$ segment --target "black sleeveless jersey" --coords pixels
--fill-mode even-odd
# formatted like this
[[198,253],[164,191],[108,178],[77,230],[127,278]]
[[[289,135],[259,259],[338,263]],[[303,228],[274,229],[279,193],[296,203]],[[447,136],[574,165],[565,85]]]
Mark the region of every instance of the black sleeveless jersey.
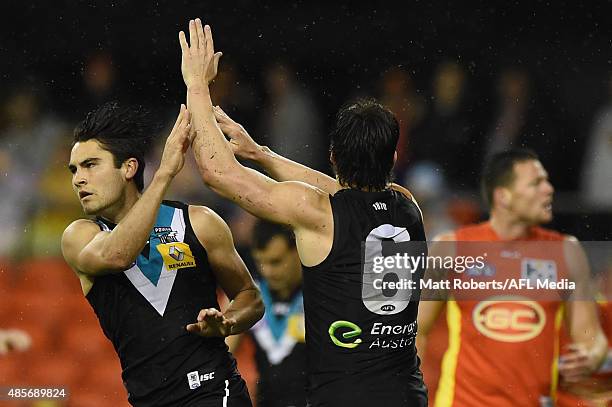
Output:
[[[96,313],[104,333],[112,343],[120,359],[124,384],[127,389],[129,402],[136,406],[180,406],[189,405],[194,401],[207,399],[211,391],[226,387],[225,381],[238,375],[235,361],[229,353],[223,338],[204,338],[186,331],[186,325],[195,322],[201,308],[219,307],[216,297],[216,281],[208,262],[206,251],[199,242],[191,226],[187,205],[177,202],[163,201],[148,242],[131,268],[120,273],[96,277],[93,286],[86,297]],[[97,222],[103,230],[111,230],[115,225],[99,218]]]
[[345,189],[330,197],[334,223],[334,237],[332,249],[326,259],[316,267],[303,267],[304,281],[304,298],[309,375],[309,399],[313,406],[427,406],[427,397],[420,370],[415,344],[417,329],[418,289],[425,269],[407,266],[404,262],[392,263],[400,254],[424,257],[427,253],[424,230],[421,214],[415,203],[397,191],[367,192]]
[[289,299],[283,300],[276,297],[274,292],[270,289],[265,279],[261,279],[258,283],[266,310],[264,317],[255,324],[248,333],[252,338],[255,345],[255,359],[259,377],[257,383],[257,407],[306,407],[306,353],[304,319],[303,296],[301,287],[295,291]]

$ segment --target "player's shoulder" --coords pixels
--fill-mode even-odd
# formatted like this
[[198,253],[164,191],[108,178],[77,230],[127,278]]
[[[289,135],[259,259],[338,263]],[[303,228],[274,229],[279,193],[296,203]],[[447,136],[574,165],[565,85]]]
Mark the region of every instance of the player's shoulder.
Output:
[[69,241],[75,239],[81,238],[85,235],[93,233],[97,233],[101,231],[100,225],[94,221],[89,219],[77,219],[68,225],[64,231],[62,237],[62,242]]
[[218,247],[225,246],[233,243],[231,232],[229,227],[222,217],[209,207],[197,205],[188,205],[189,221],[198,241],[208,250]]
[[79,219],[72,222],[64,231],[61,238],[61,250],[64,257],[68,263],[72,265],[74,260],[78,254],[96,235],[102,231],[102,228],[95,221],[87,219]]
[[286,186],[285,193],[289,200],[294,206],[295,210],[303,215],[302,220],[307,219],[307,223],[317,225],[321,223],[321,219],[325,218],[331,211],[330,197],[332,194],[317,187],[300,181],[285,181],[281,183]]
[[416,203],[416,200],[413,194],[405,187],[396,183],[392,183],[390,186],[391,189],[398,192],[404,196],[408,199]]
[[200,205],[188,205],[188,209],[189,217],[193,227],[198,226],[204,226],[208,228],[215,228],[223,226],[227,226],[226,222],[212,209],[206,206]]
[[484,241],[495,240],[495,234],[492,229],[489,222],[482,222],[474,224],[470,224],[462,226],[453,231],[454,238],[457,240],[482,240]]
[[323,190],[317,187],[304,182],[298,181],[286,181],[282,183],[286,185],[295,193],[308,201],[312,203],[315,202],[328,201],[329,199],[330,193]]
[[392,183],[390,186],[391,189],[397,192],[398,192],[410,201],[414,203],[414,204],[418,209],[421,214],[421,219],[422,217],[422,212],[420,206],[419,206],[417,201],[412,193],[405,187],[396,183]]
[[446,231],[448,232],[444,232],[437,234],[439,235],[434,236],[433,241],[442,241],[440,242],[449,241],[454,241],[456,240],[456,236],[454,231]]
[[532,228],[531,232],[532,236],[535,240],[556,241],[571,241],[578,242],[578,240],[575,236],[564,234],[554,230],[537,226]]

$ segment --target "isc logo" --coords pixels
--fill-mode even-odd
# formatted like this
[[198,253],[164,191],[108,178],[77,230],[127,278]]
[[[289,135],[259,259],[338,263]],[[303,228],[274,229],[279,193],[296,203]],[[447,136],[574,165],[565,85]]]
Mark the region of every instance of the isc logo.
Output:
[[473,312],[473,323],[480,333],[492,339],[504,342],[520,342],[532,339],[539,335],[542,331],[546,321],[546,316],[544,310],[537,302],[529,301],[494,300],[496,301],[484,301],[479,303],[475,308]]
[[215,371],[211,372],[201,375],[200,375],[198,371],[188,372],[187,376],[189,387],[192,390],[197,388],[200,387],[202,382],[214,379],[214,377]]

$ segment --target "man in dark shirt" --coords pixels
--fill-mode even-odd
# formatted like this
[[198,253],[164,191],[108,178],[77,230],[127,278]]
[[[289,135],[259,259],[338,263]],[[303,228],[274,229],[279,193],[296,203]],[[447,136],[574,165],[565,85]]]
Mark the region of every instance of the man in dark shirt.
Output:
[[[248,393],[223,340],[227,336],[245,331],[263,315],[263,309],[259,292],[245,266],[235,250],[229,229],[223,220],[209,208],[162,200],[168,186],[183,167],[185,153],[189,145],[190,116],[184,105],[166,143],[160,165],[148,187],[143,191],[144,158],[147,148],[153,144],[151,127],[140,110],[120,107],[117,103],[109,103],[93,111],[75,130],[73,146],[68,167],[72,174],[72,184],[86,215],[96,215],[96,220],[78,219],[68,226],[62,237],[63,256],[80,279],[83,292],[96,314],[103,329],[119,356],[130,403],[136,406],[185,406],[250,405]],[[224,313],[220,313],[215,294],[217,281],[233,302]]]
[[284,226],[260,220],[254,227],[252,253],[262,278],[258,282],[266,310],[263,318],[244,334],[227,337],[227,341],[232,354],[240,345],[243,336],[248,336],[255,345],[255,362],[259,374],[257,382],[257,407],[302,407],[306,405],[306,351],[304,333],[304,318],[301,265],[295,242],[295,238],[292,231]]
[[[293,230],[303,270],[310,403],[315,406],[350,405],[354,407],[378,405],[409,406],[427,406],[427,396],[420,371],[415,345],[418,298],[411,288],[418,285],[424,270],[371,270],[371,262],[392,257],[384,251],[395,243],[423,242],[425,238],[421,212],[409,191],[391,182],[399,131],[398,123],[392,113],[374,101],[359,101],[341,109],[331,133],[330,156],[337,180],[258,148],[263,167],[274,179],[241,165],[233,155],[234,140],[229,144],[219,128],[210,97],[209,84],[216,74],[220,53],[215,53],[210,26],[203,27],[199,19],[190,21],[190,46],[182,31],[179,35],[182,52],[182,72],[196,135],[192,147],[202,178],[209,187],[258,217],[288,226]],[[390,282],[400,288],[384,289]]]

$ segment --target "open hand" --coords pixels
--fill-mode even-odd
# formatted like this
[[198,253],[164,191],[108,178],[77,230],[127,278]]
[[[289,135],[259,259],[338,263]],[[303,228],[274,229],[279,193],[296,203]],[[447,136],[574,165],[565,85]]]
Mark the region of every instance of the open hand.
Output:
[[189,112],[185,106],[181,104],[181,109],[174,126],[166,141],[160,164],[159,170],[172,177],[174,177],[183,167],[185,154],[191,143],[190,134],[190,116]]
[[232,334],[232,329],[236,322],[236,320],[227,318],[219,311],[213,308],[203,309],[198,314],[196,323],[188,324],[186,327],[187,331],[197,334],[204,337],[225,337]]
[[222,131],[229,139],[229,143],[233,152],[237,157],[248,160],[253,160],[262,148],[256,143],[244,128],[244,127],[232,119],[217,105],[214,109],[214,113],[216,120]]
[[189,22],[189,33],[190,37],[188,45],[184,31],[180,31],[179,36],[179,40],[182,52],[182,59],[181,68],[184,81],[187,87],[208,86],[211,81],[216,77],[219,60],[223,53],[219,52],[215,53],[211,29],[207,24],[203,29],[201,20],[198,18]]
[[561,355],[559,365],[559,373],[564,381],[571,383],[576,382],[588,377],[592,373],[597,370],[601,361],[596,359],[589,351],[586,346],[582,344],[575,343],[567,346],[569,352]]

